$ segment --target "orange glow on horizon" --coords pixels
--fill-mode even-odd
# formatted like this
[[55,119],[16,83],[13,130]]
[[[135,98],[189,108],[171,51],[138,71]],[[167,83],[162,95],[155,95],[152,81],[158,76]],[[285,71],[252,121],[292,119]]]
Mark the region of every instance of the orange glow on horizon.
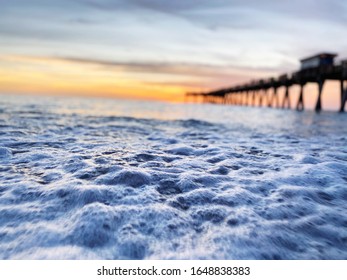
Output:
[[183,102],[186,91],[193,91],[198,89],[193,86],[190,87],[167,83],[168,84],[142,81],[126,73],[125,74],[120,71],[105,69],[96,69],[92,66],[53,59],[37,58],[17,56],[10,56],[8,57],[0,57],[2,64],[0,64],[0,92],[9,93],[30,93],[41,94],[91,96],[102,97],[113,97],[134,99],[157,100],[162,100],[174,102]]
[[[177,81],[175,76],[171,78],[172,82],[164,80],[170,75],[163,75],[164,78],[157,73],[145,73],[143,74],[127,72],[122,69],[102,67],[86,63],[82,63],[67,61],[59,59],[24,56],[0,56],[0,92],[7,93],[30,93],[46,95],[49,94],[56,95],[110,97],[133,99],[156,100],[175,102],[183,102],[185,99],[185,93],[192,91],[198,92],[207,90],[217,87],[214,85],[210,85],[188,76],[185,81],[187,83]],[[339,103],[339,87],[338,82],[334,82],[328,81],[325,86],[323,96],[323,109],[328,109],[337,110]],[[306,108],[313,109],[317,94],[317,86],[314,84],[308,84],[305,88],[304,100]],[[291,101],[292,107],[295,107],[298,97],[299,91],[298,87],[293,86],[291,90]],[[219,82],[225,84],[220,86],[230,85],[230,78],[223,78]],[[283,94],[280,89],[279,95]]]

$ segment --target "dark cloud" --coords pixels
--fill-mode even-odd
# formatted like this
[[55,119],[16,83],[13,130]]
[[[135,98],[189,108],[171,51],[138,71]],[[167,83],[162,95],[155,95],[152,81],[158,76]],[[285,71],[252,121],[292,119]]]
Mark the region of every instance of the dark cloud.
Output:
[[205,64],[183,63],[157,62],[136,62],[126,61],[128,62],[120,61],[111,61],[94,59],[90,59],[74,57],[51,57],[51,59],[74,63],[88,64],[93,66],[110,68],[119,69],[125,70],[130,72],[149,73],[156,73],[176,75],[207,76],[215,74],[217,72],[226,71],[227,67],[223,66],[209,65]]
[[244,67],[232,65],[221,65],[197,63],[152,62],[136,62],[128,61],[104,60],[73,57],[65,57],[56,56],[52,57],[36,57],[39,59],[61,61],[72,63],[87,64],[91,66],[105,68],[109,70],[120,70],[128,72],[143,73],[165,74],[189,77],[197,77],[214,78],[218,77],[222,79],[225,79],[231,76],[239,75],[240,77],[244,77],[248,76],[250,72],[257,73],[275,73],[284,69],[295,70],[292,64],[284,63],[276,67]]

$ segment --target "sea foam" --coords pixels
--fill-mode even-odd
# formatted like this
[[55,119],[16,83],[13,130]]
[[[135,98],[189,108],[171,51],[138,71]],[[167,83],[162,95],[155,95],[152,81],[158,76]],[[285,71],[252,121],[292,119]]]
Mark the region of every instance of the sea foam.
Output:
[[94,109],[95,101],[79,100],[66,102],[62,99],[40,99],[33,101],[12,97],[0,102],[0,259],[347,259],[347,176],[346,115],[327,113],[318,114],[264,109],[242,108],[212,105],[186,105],[153,103],[98,101],[98,109]]

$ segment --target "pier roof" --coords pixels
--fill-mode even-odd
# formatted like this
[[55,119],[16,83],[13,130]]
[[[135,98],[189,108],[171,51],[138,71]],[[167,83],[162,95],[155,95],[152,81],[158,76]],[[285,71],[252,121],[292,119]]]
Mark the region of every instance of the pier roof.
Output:
[[306,58],[304,58],[300,60],[301,62],[313,59],[314,58],[325,58],[329,57],[333,58],[337,56],[337,54],[335,53],[320,53]]

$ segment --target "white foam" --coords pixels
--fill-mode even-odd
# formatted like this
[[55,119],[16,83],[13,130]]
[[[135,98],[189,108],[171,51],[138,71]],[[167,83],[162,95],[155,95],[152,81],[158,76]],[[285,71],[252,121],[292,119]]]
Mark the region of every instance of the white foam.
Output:
[[[67,104],[64,100],[39,99],[33,104],[14,97],[0,103],[0,259],[244,259],[347,259],[347,220],[346,216],[347,180],[346,115],[325,113],[319,114],[207,105],[175,105],[135,103],[99,101],[99,111],[93,107],[94,101],[76,101]],[[161,115],[163,108],[170,113]],[[123,115],[115,115],[119,110]]]

